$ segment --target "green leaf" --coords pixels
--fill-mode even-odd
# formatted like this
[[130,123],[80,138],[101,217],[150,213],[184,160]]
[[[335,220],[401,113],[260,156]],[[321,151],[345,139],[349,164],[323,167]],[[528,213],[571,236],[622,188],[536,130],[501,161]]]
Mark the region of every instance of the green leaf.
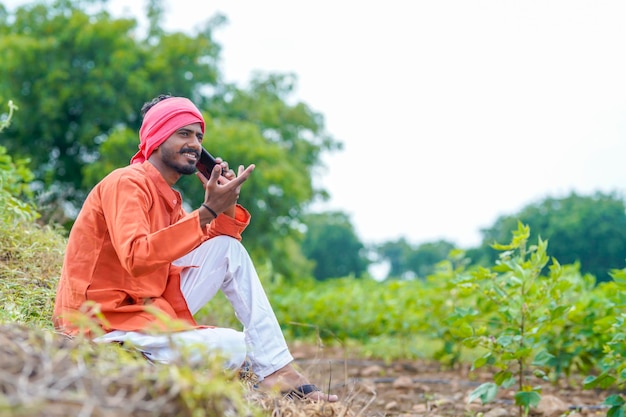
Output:
[[501,387],[506,389],[511,387],[512,386],[517,383],[517,378],[514,376],[512,376],[512,377],[506,380],[502,383]]
[[595,376],[587,376],[583,381],[583,388],[586,389],[593,389],[596,385],[597,381],[597,377]]
[[450,328],[450,331],[453,336],[461,338],[465,338],[473,336],[474,334],[472,326],[468,323],[464,322],[460,323],[457,323],[457,325]]
[[550,317],[553,321],[554,320],[561,317],[567,313],[571,308],[571,306],[560,306],[558,307],[550,310]]
[[504,335],[506,336],[501,336],[497,338],[497,342],[499,346],[506,347],[510,345],[510,344],[514,342],[513,338],[512,336],[508,336]]
[[612,270],[610,271],[610,275],[613,279],[617,286],[621,288],[626,288],[626,269],[622,269],[620,270]]
[[622,396],[618,394],[614,394],[609,396],[604,400],[602,404],[605,405],[613,407],[618,406],[623,406],[626,402]]
[[492,363],[494,358],[493,357],[492,353],[489,352],[484,355],[478,358],[473,362],[472,367],[473,369],[477,369],[483,366],[488,363]]
[[539,403],[541,396],[537,392],[533,391],[527,392],[519,392],[515,394],[515,404],[525,407],[527,409],[532,407],[536,407]]
[[614,384],[616,380],[616,378],[606,373],[603,373],[597,377],[591,376],[586,377],[583,382],[583,388],[588,389],[599,388],[604,389],[608,388]]
[[500,371],[494,375],[494,381],[497,385],[502,387],[504,388],[508,388],[514,384],[517,380],[513,374],[509,371]]
[[512,375],[510,371],[500,371],[495,374],[493,378],[495,383],[499,386],[507,379],[511,377],[511,375]]
[[551,360],[555,358],[555,356],[544,350],[545,351],[540,351],[535,357],[532,363],[532,365],[539,366],[546,366]]
[[470,403],[476,399],[480,399],[482,404],[485,404],[491,401],[496,397],[498,391],[498,387],[495,383],[489,382],[481,385],[472,392],[469,396],[468,402]]
[[607,417],[623,417],[624,415],[624,411],[623,407],[612,407],[608,410],[607,415]]

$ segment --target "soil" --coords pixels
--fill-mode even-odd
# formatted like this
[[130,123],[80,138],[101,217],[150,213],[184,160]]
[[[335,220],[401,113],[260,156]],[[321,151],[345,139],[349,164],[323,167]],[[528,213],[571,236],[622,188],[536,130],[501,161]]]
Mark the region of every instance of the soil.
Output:
[[[478,400],[468,403],[471,392],[484,382],[492,382],[492,375],[487,371],[471,372],[468,366],[460,366],[456,369],[441,369],[440,364],[424,361],[395,361],[391,363],[374,360],[351,360],[341,349],[322,349],[310,346],[296,345],[291,347],[297,364],[321,389],[340,395],[342,407],[324,415],[340,415],[369,417],[396,416],[461,416],[465,417],[474,416],[494,417],[522,415],[520,408],[514,404],[515,389],[500,390],[497,397],[493,402],[483,405]],[[582,378],[570,378],[570,382],[561,381],[555,385],[545,381],[536,380],[530,381],[531,386],[542,386],[541,402],[538,407],[531,409],[530,416],[606,416],[608,408],[601,403],[611,393],[604,391],[583,390],[581,384]],[[322,415],[313,413],[307,415]]]

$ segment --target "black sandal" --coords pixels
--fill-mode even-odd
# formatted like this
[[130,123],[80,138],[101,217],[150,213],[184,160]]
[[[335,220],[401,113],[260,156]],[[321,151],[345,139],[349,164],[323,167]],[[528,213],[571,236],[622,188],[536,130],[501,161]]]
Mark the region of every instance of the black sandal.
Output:
[[280,392],[286,398],[303,400],[307,399],[307,395],[313,392],[322,391],[318,387],[312,384],[306,384],[297,387],[291,390]]

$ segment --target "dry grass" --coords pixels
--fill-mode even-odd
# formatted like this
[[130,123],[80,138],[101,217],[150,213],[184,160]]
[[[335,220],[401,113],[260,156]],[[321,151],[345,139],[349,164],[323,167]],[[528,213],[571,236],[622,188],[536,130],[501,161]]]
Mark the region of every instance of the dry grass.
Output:
[[34,224],[16,221],[0,222],[0,300],[0,322],[14,322],[38,326],[44,328],[51,328],[51,318],[56,287],[61,271],[66,240],[59,230],[49,227],[44,227]]
[[[167,416],[225,415],[248,416],[255,415],[253,407],[242,398],[242,384],[235,378],[214,367],[193,370],[177,366],[158,366],[150,364],[135,353],[113,345],[97,345],[86,341],[72,340],[49,331],[35,329],[19,325],[1,325],[0,330],[0,414],[10,416]],[[199,408],[204,414],[196,413]]]
[[154,365],[145,360],[138,354],[115,345],[97,345],[84,340],[72,340],[50,331],[32,328],[23,325],[5,324],[0,326],[0,416],[54,417],[69,416],[99,417],[110,416],[178,416],[182,417],[209,416],[289,416],[350,417],[356,415],[343,403],[330,404],[293,400],[251,389],[253,379],[239,378],[237,374],[224,372],[220,367],[211,365],[193,369],[182,365]]

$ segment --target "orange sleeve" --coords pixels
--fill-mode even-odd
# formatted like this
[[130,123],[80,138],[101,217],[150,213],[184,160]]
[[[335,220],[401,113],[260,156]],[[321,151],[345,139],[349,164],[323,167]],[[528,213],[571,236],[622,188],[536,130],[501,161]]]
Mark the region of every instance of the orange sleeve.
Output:
[[[169,226],[169,219],[163,217],[163,209],[159,207],[160,201],[155,201],[150,190],[145,182],[135,177],[122,177],[116,181],[106,182],[100,195],[106,196],[106,201],[102,201],[102,207],[110,235],[111,242],[122,266],[131,276],[141,276],[162,268],[190,251],[202,242],[204,236],[200,227],[197,213],[184,216]],[[183,208],[178,208],[179,215]]]
[[222,213],[215,219],[207,225],[207,233],[209,238],[224,235],[230,236],[240,241],[242,240],[242,233],[250,222],[251,215],[244,207],[238,204],[235,209],[235,217],[231,217]]

